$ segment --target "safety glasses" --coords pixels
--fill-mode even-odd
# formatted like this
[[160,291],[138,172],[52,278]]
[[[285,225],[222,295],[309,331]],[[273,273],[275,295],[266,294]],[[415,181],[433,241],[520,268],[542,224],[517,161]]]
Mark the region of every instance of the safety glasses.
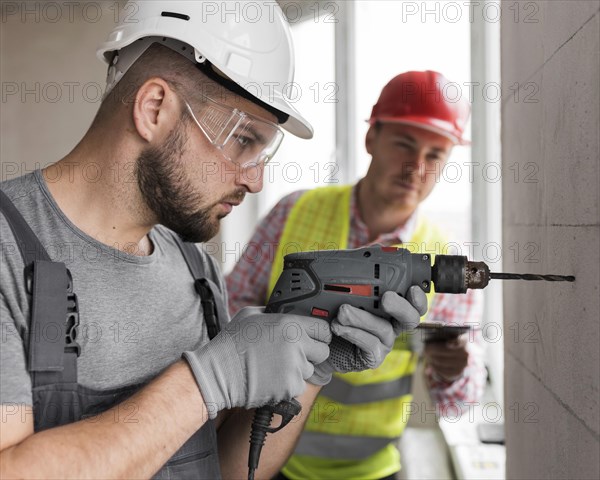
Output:
[[268,163],[280,146],[284,135],[280,128],[274,123],[263,120],[255,116],[217,102],[205,96],[204,101],[194,112],[188,102],[184,100],[186,107],[192,118],[214,147],[220,150],[226,159],[243,168],[255,167]]

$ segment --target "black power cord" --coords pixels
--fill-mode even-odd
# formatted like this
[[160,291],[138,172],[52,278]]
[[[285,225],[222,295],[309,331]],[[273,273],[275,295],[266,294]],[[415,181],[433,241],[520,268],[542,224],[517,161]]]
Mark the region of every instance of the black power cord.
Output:
[[[255,471],[258,467],[259,459],[266,437],[267,433],[274,433],[285,427],[301,410],[301,405],[297,400],[293,399],[289,401],[283,401],[277,404],[267,405],[256,410],[251,429],[250,442],[250,446],[248,462],[248,480],[254,480]],[[274,414],[280,415],[282,420],[279,426],[274,428],[270,427],[271,422]]]

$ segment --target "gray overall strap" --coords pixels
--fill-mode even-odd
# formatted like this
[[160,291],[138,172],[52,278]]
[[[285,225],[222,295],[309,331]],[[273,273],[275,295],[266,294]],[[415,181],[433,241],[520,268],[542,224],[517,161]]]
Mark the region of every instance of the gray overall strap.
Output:
[[13,203],[4,192],[0,189],[0,210],[4,215],[11,229],[16,241],[26,267],[36,260],[52,261],[47,252],[39,240]]
[[[205,261],[196,245],[192,243],[182,241],[180,237],[175,234],[174,237],[183,255],[189,269],[194,279],[194,285],[196,292],[200,295],[203,312],[209,338],[212,339],[219,333],[220,329],[219,316],[217,302],[215,298],[214,289],[218,289],[215,284],[206,278],[206,266]],[[212,267],[212,265],[207,265],[215,277],[217,274]]]
[[25,264],[24,277],[26,292],[31,295],[31,318],[29,329],[28,370],[31,372],[33,387],[56,383],[69,383],[77,381],[76,361],[79,351],[79,347],[75,341],[77,327],[79,323],[76,298],[72,291],[72,283],[67,269],[64,263],[52,261],[44,247],[10,199],[0,189],[0,210],[4,215],[13,233]]

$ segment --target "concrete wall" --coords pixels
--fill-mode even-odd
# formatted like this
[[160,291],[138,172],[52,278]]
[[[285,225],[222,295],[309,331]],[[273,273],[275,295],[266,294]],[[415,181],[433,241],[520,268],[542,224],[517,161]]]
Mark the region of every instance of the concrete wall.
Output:
[[[578,280],[574,284],[562,283],[506,282],[504,289],[505,333],[505,391],[508,478],[570,478],[600,478],[599,441],[600,318],[599,135],[599,58],[600,24],[599,1],[549,1],[521,3],[521,16],[502,15],[502,82],[506,94],[502,106],[503,189],[504,271],[575,274]],[[521,89],[518,99],[514,94],[515,83]],[[529,15],[530,23],[524,22],[524,14]]]

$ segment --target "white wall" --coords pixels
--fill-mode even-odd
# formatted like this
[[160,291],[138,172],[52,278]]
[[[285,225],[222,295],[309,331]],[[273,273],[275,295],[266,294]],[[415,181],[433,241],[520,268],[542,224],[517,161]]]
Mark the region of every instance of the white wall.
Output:
[[0,122],[1,139],[0,148],[1,179],[5,180],[57,161],[72,149],[88,129],[97,110],[105,87],[106,66],[95,57],[96,48],[116,25],[115,15],[122,7],[122,2],[23,2],[1,1],[0,52],[0,78],[2,90]]
[[531,2],[534,23],[517,22],[511,15],[502,18],[502,82],[507,89],[517,83],[522,87],[519,99],[510,94],[504,99],[502,117],[502,145],[504,166],[517,165],[521,174],[518,182],[507,169],[503,185],[503,226],[505,247],[518,243],[520,251],[518,260],[512,253],[504,256],[504,271],[575,274],[577,283],[506,282],[504,286],[507,478],[600,478],[599,441],[600,318],[599,135],[599,71],[600,14],[598,1],[555,0]]

